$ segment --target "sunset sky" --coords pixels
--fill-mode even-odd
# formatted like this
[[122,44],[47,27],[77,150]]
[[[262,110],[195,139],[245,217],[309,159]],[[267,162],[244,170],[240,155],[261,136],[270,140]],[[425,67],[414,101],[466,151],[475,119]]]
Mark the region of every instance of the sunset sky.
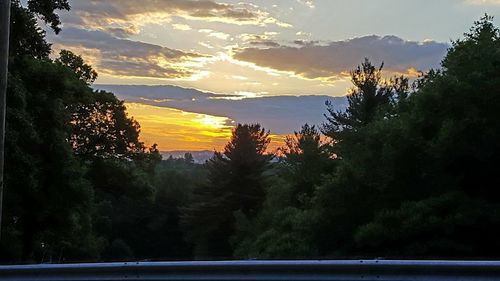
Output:
[[[48,40],[54,43],[54,49],[68,49],[83,56],[100,74],[94,88],[110,89],[128,102],[128,112],[142,124],[142,138],[147,144],[158,143],[161,150],[187,150],[220,149],[227,140],[232,126],[239,122],[260,122],[274,134],[277,140],[308,122],[320,124],[324,110],[324,102],[328,97],[343,96],[350,85],[347,73],[366,57],[378,64],[384,62],[387,75],[404,74],[413,77],[419,72],[438,67],[451,41],[455,40],[485,13],[495,16],[500,14],[499,0],[305,0],[193,1],[189,0],[71,0],[72,10],[61,14],[64,29],[58,36],[48,31]],[[158,87],[114,88],[109,85],[173,85],[200,91],[171,87]],[[300,96],[288,99],[275,96]],[[316,99],[310,95],[325,96]]]

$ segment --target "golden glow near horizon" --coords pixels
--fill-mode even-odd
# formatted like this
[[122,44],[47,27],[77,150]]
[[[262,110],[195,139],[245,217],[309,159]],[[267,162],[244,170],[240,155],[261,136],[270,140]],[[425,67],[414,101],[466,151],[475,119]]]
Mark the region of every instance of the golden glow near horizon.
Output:
[[[377,65],[384,60],[387,75],[402,74],[414,78],[430,68],[437,68],[448,47],[449,38],[459,38],[464,28],[485,12],[492,15],[498,14],[500,10],[499,0],[441,0],[448,5],[422,5],[417,1],[373,1],[353,0],[349,1],[331,0],[269,1],[214,0],[208,1],[108,0],[104,1],[72,0],[72,10],[59,12],[64,25],[61,33],[57,35],[47,31],[48,41],[53,44],[55,58],[60,49],[67,49],[83,57],[100,74],[95,84],[152,85],[172,85],[225,95],[212,99],[225,99],[234,102],[248,98],[288,95],[296,96],[309,95],[344,96],[351,85],[348,73],[368,56]],[[222,148],[229,138],[233,121],[226,117],[206,115],[159,107],[128,103],[128,112],[140,122],[142,129],[141,138],[148,143],[158,143],[162,150],[201,150]],[[389,5],[398,12],[393,17],[376,17]],[[426,15],[425,20],[433,29],[421,28],[422,15]],[[354,13],[362,20],[357,24],[344,24],[351,21]],[[272,148],[283,144],[279,141],[275,141]],[[443,16],[450,24],[443,26]],[[417,11],[409,15],[403,11]],[[276,116],[275,120],[288,117]]]
[[[235,122],[227,117],[215,116],[204,114],[195,113],[169,108],[136,103],[126,103],[128,115],[138,121],[141,126],[140,140],[149,146],[156,143],[161,151],[188,150],[196,151],[201,150],[212,150],[221,151],[229,140]],[[273,151],[283,144],[284,136],[278,135],[270,135],[272,141],[268,150]]]
[[228,118],[188,112],[170,108],[160,107],[136,103],[127,103],[126,105],[128,114],[140,123],[141,127],[140,139],[148,145],[157,143],[161,151],[178,150],[210,150],[214,149],[219,150],[224,146],[231,134],[232,127],[228,124],[232,121]]

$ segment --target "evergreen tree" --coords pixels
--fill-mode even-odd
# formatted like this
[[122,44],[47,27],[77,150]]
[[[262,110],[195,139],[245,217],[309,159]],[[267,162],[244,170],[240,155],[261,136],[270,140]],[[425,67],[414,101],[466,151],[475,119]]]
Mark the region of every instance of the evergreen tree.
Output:
[[[500,159],[500,123],[496,116],[500,106],[499,80],[500,51],[499,31],[492,23],[490,17],[484,17],[460,40],[454,42],[443,62],[441,70],[431,71],[418,81],[416,91],[389,111],[390,115],[378,114],[371,122],[360,129],[342,144],[342,161],[332,179],[319,189],[318,199],[321,221],[320,233],[326,234],[318,239],[326,250],[323,254],[372,256],[399,255],[406,257],[428,257],[432,256],[461,257],[494,257],[499,247],[496,237],[499,233],[497,209],[500,202],[499,182],[494,168]],[[416,241],[417,237],[426,237],[421,241]]]
[[293,195],[295,204],[303,204],[305,200],[310,199],[314,192],[316,187],[321,181],[323,173],[331,172],[333,162],[326,149],[325,145],[321,139],[321,135],[315,126],[304,124],[299,132],[294,132],[294,135],[285,137],[285,147],[281,148],[284,156],[283,161],[287,171],[284,175],[289,183],[294,187]]
[[322,130],[325,135],[331,138],[333,146],[338,148],[339,144],[347,138],[354,134],[361,128],[372,122],[384,106],[386,111],[388,111],[387,107],[397,100],[405,99],[408,94],[408,79],[401,77],[396,77],[386,81],[382,77],[383,62],[377,69],[366,57],[364,62],[354,70],[350,72],[351,76],[351,81],[354,86],[347,95],[348,105],[345,111],[338,110],[330,102],[326,102],[328,112],[325,116],[327,122],[323,124]]
[[238,124],[234,130],[230,141],[226,146],[223,153],[216,152],[206,165],[209,173],[207,183],[197,188],[194,192],[193,202],[185,212],[184,217],[184,223],[188,229],[189,239],[196,245],[195,254],[200,257],[231,257],[233,252],[229,238],[234,234],[235,226],[234,212],[239,211],[248,218],[254,217],[260,209],[265,195],[265,172],[268,167],[271,156],[264,154],[270,141],[269,134],[258,124]]
[[351,81],[354,85],[347,97],[348,102],[348,106],[345,112],[336,110],[331,103],[327,101],[327,107],[329,115],[326,115],[327,122],[324,129],[332,138],[337,139],[336,133],[346,130],[353,130],[370,122],[374,117],[379,106],[389,103],[390,97],[385,89],[381,87],[382,78],[381,75],[383,64],[378,68],[373,65],[366,57],[365,60],[357,69],[351,71]]
[[254,218],[249,218],[240,213],[237,217],[237,232],[232,239],[235,244],[235,256],[245,258],[297,258],[317,255],[314,239],[314,227],[316,220],[315,212],[311,209],[314,204],[313,200],[316,189],[322,182],[325,174],[332,172],[335,162],[327,152],[316,127],[305,124],[301,129],[285,139],[285,147],[280,148],[283,157],[276,166],[277,176],[270,183],[266,193],[266,200],[261,212]]

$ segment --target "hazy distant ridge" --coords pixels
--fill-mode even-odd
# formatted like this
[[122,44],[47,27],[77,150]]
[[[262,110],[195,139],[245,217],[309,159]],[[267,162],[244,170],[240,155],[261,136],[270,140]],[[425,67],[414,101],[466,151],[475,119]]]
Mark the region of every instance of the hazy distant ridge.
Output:
[[168,159],[171,155],[174,158],[183,158],[186,153],[190,153],[193,157],[195,161],[195,163],[205,163],[205,161],[209,159],[213,156],[214,152],[214,151],[207,150],[197,151],[193,151],[183,150],[185,151],[179,150],[175,150],[177,151],[162,151],[161,154],[164,160]]

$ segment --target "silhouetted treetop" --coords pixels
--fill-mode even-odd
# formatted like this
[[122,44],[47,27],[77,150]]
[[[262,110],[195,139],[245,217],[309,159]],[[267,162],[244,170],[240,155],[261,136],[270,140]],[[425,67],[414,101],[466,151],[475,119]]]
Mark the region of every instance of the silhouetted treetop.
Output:
[[345,111],[339,110],[333,106],[330,102],[326,102],[328,112],[325,116],[326,120],[322,127],[323,133],[331,138],[335,143],[339,143],[345,138],[346,134],[352,133],[372,122],[381,109],[390,105],[399,100],[407,98],[409,89],[408,79],[404,77],[396,77],[386,80],[382,78],[383,63],[378,67],[374,66],[366,57],[364,62],[351,72],[351,81],[354,86],[347,95],[348,105]]
[[78,55],[76,55],[72,52],[67,50],[61,50],[59,56],[55,61],[55,62],[63,65],[69,68],[77,75],[79,79],[83,81],[89,85],[93,83],[97,78],[98,74],[90,65],[85,63],[82,57]]
[[260,124],[238,124],[234,130],[231,139],[224,149],[224,155],[229,159],[235,161],[250,161],[257,160],[255,157],[261,158],[270,143],[269,132],[262,128]]
[[61,30],[60,26],[61,22],[59,16],[54,12],[57,10],[70,10],[70,5],[68,0],[28,0],[28,7],[29,11],[33,13],[38,15],[45,23],[49,24],[49,25],[57,35]]

